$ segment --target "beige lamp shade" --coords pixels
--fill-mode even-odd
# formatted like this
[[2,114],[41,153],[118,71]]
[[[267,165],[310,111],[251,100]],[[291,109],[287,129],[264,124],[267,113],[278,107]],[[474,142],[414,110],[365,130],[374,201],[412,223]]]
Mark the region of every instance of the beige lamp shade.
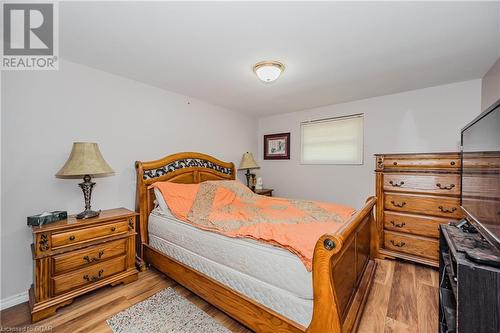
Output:
[[115,172],[104,159],[98,147],[97,143],[81,142],[74,142],[70,156],[62,168],[57,172],[56,177],[63,178],[68,178],[87,175],[96,176],[104,176],[111,175]]
[[243,154],[242,159],[239,166],[239,170],[257,169],[260,168],[257,164],[252,154],[253,153],[247,152]]

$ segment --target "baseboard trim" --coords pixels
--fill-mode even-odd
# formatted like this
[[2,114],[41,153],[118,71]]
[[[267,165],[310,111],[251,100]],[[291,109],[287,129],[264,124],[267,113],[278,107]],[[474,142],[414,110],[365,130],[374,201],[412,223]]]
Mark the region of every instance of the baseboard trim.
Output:
[[28,301],[28,292],[26,291],[21,293],[20,293],[0,300],[0,311],[4,310],[11,307]]

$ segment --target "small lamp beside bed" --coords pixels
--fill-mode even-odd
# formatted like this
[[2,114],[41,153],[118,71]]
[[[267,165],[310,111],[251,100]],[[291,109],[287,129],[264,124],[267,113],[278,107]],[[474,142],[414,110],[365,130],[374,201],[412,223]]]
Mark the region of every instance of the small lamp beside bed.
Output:
[[[245,174],[247,182],[247,185],[250,189],[250,179],[252,175],[250,172],[251,169],[258,169],[260,168],[257,164],[251,152],[247,152],[243,154],[238,170],[246,170]],[[253,189],[255,185],[253,183],[252,188]]]
[[78,219],[84,219],[96,217],[100,214],[100,211],[93,211],[91,208],[91,198],[92,190],[96,183],[91,181],[91,176],[109,176],[114,174],[113,170],[104,159],[98,147],[97,143],[83,142],[74,142],[72,150],[68,159],[62,168],[57,172],[56,177],[59,178],[78,178],[83,177],[83,182],[78,184],[83,191],[85,204],[85,210],[75,216]]

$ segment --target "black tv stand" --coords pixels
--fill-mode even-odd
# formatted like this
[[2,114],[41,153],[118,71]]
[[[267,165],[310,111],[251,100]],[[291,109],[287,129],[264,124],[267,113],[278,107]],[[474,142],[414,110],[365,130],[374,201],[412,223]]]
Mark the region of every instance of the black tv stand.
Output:
[[467,254],[474,251],[490,255],[493,260],[500,259],[500,254],[497,249],[493,247],[478,233],[464,232],[455,225],[441,225],[440,232],[440,265],[439,269],[440,277],[439,300],[439,327],[441,333],[500,333],[500,269],[496,267],[479,262],[470,260]]
[[455,223],[450,223],[449,226],[454,227],[447,230],[451,237],[450,240],[453,244],[456,251],[462,253],[466,253],[472,251],[480,251],[500,258],[500,252],[495,248],[479,233],[475,227],[467,222],[463,223],[465,220]]

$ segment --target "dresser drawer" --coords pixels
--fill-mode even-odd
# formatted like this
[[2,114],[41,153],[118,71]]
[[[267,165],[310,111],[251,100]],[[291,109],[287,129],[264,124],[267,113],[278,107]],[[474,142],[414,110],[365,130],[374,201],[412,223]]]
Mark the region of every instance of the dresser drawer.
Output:
[[126,267],[126,256],[123,256],[101,262],[82,269],[58,276],[52,278],[53,282],[54,292],[57,295],[82,286],[99,281],[118,273],[125,271]]
[[103,261],[116,256],[124,254],[126,251],[127,238],[115,241],[97,245],[80,250],[53,256],[54,268],[54,274],[59,274],[63,272],[70,271],[91,264]]
[[460,156],[456,156],[428,157],[409,158],[386,156],[383,162],[383,169],[404,168],[423,168],[432,169],[432,168],[439,169],[459,169],[461,164]]
[[439,238],[439,225],[449,223],[450,219],[435,217],[420,215],[400,213],[385,211],[384,214],[384,229],[389,230],[423,236]]
[[432,215],[446,217],[453,219],[458,219],[462,217],[461,209],[459,205],[459,198],[454,198],[433,196],[413,194],[402,194],[385,193],[384,206],[386,210],[405,212],[416,213],[428,215]]
[[385,191],[406,192],[408,191],[433,194],[460,195],[460,176],[457,174],[445,174],[441,175],[437,174],[404,174],[392,173],[390,174],[386,173],[383,177],[384,183],[383,187]]
[[51,239],[52,248],[56,248],[80,243],[91,240],[95,240],[101,238],[118,234],[128,232],[129,228],[126,220],[123,221],[82,229],[52,234]]
[[419,256],[435,260],[439,259],[438,258],[439,245],[437,240],[421,237],[408,235],[385,231],[384,234],[384,244],[385,248],[391,250]]

